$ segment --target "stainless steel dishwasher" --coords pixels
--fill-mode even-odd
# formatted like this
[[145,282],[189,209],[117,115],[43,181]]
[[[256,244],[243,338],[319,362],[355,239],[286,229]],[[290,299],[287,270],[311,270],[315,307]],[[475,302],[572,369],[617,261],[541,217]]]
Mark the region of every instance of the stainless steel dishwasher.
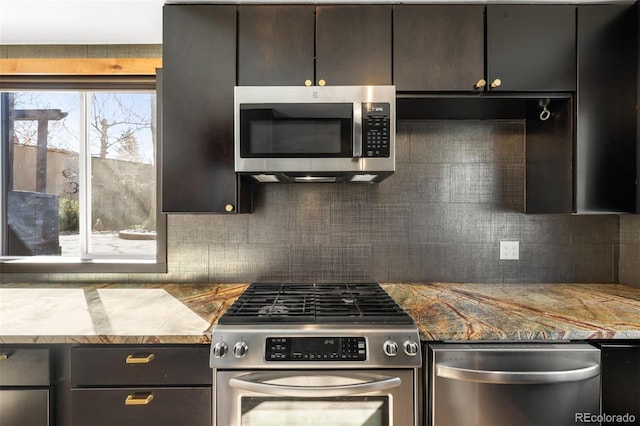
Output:
[[584,419],[600,414],[600,350],[588,344],[563,343],[551,344],[522,343],[506,344],[480,343],[473,344],[444,343],[429,345],[429,394],[430,424],[436,426],[476,426],[574,425],[582,423]]

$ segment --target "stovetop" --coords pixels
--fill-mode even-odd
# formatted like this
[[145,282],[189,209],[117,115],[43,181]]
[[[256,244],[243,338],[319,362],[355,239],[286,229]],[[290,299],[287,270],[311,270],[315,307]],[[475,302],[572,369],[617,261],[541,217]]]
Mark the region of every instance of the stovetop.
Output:
[[411,317],[376,283],[252,283],[218,321],[213,330],[210,363],[211,367],[220,369],[281,368],[415,368],[421,366],[421,357],[418,330]]
[[381,324],[410,324],[414,322],[377,283],[252,283],[219,320],[219,324],[229,325],[233,324],[244,325],[275,324]]

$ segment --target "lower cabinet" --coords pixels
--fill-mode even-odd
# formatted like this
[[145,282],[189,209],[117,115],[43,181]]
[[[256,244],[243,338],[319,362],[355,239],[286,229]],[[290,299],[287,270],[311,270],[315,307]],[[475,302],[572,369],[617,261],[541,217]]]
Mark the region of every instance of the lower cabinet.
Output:
[[209,346],[110,346],[84,346],[72,347],[70,351],[70,422],[72,426],[139,426],[210,425],[212,414],[212,372],[208,365]]
[[178,425],[205,426],[211,426],[211,415],[212,397],[211,388],[179,387],[168,388],[164,387],[137,387],[133,388],[102,389],[98,388],[76,389],[71,389],[72,424],[80,426],[138,426],[142,425],[157,426],[174,426]]
[[602,425],[611,425],[625,423],[640,424],[640,342],[606,342],[599,344],[601,351],[602,397],[602,413],[608,415],[603,418]]
[[51,418],[50,412],[51,398],[50,386],[51,382],[49,349],[8,347],[1,346],[0,351],[0,425],[15,426],[48,426]]
[[0,392],[0,425],[15,426],[26,426],[49,425],[50,418],[49,409],[50,393],[48,389],[2,389]]

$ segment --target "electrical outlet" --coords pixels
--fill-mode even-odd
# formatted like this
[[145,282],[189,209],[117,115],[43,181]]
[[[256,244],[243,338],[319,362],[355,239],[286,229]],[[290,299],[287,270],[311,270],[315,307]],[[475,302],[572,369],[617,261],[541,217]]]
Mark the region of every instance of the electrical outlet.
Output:
[[519,241],[500,241],[500,260],[519,260]]

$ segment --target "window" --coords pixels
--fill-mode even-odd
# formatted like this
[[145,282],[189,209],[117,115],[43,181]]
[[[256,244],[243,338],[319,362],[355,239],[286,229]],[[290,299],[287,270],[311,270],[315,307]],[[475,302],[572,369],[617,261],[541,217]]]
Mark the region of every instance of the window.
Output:
[[27,266],[39,265],[36,270],[94,272],[159,271],[148,266],[163,263],[166,227],[158,209],[156,157],[158,152],[155,90],[126,89],[121,86],[97,90],[75,89],[53,90],[42,87],[1,92],[1,145],[2,185],[0,233],[0,271],[35,271]]

